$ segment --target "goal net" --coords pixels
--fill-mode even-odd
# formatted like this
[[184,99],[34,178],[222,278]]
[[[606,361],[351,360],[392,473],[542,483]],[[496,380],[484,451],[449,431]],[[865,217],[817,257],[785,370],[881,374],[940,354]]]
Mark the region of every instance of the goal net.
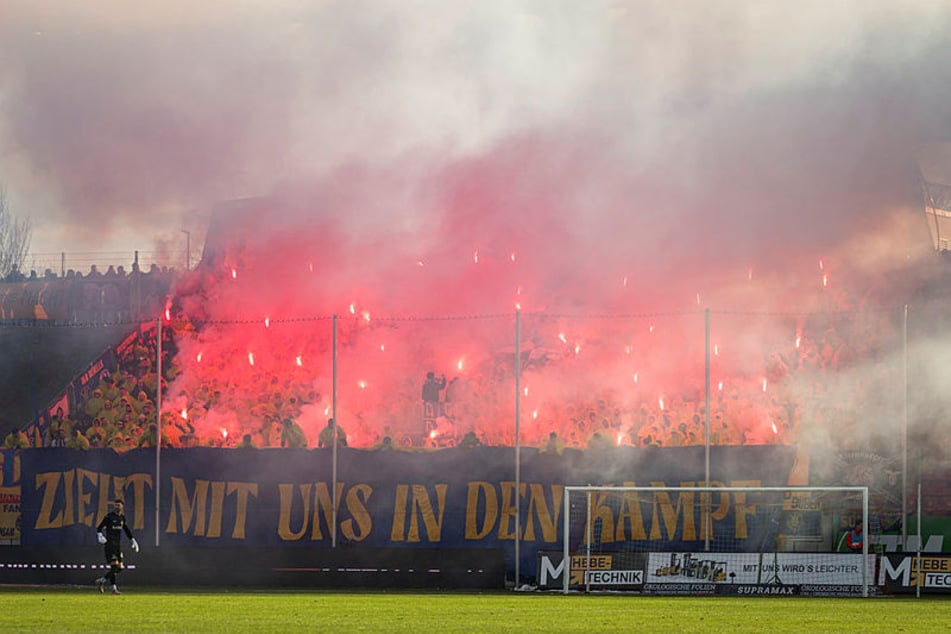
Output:
[[713,487],[567,486],[564,498],[563,552],[540,555],[539,568],[546,578],[560,577],[562,591],[631,591],[648,594],[698,594],[867,596],[874,577],[875,556],[869,554],[868,540],[851,530],[869,525],[869,497],[867,487],[759,487],[717,486]]

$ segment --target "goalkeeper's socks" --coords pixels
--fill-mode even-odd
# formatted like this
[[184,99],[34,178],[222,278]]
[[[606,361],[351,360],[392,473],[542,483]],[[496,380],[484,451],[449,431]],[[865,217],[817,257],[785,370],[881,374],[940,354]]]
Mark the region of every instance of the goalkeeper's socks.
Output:
[[111,588],[111,590],[112,594],[116,595],[120,594],[120,592],[115,584],[113,584]]

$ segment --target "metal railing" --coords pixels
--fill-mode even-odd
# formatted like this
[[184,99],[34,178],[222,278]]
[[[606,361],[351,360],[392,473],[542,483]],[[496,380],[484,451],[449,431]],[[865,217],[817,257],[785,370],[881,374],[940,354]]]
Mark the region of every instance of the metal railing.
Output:
[[184,250],[144,251],[133,250],[129,251],[103,252],[31,252],[26,255],[21,271],[28,277],[33,270],[38,277],[43,277],[47,271],[63,277],[68,271],[72,270],[85,276],[94,265],[100,273],[105,273],[110,265],[117,269],[121,266],[126,273],[131,272],[133,263],[137,263],[141,270],[146,271],[154,264],[161,268],[173,268],[180,271],[192,267],[195,263],[194,255]]

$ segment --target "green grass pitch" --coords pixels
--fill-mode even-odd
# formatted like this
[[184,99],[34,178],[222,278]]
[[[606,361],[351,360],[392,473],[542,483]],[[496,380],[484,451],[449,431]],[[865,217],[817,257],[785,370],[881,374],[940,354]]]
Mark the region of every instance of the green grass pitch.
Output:
[[951,599],[935,597],[916,598],[696,597],[657,597],[618,595],[570,595],[504,592],[308,591],[215,591],[126,588],[121,596],[101,595],[92,587],[0,587],[0,632],[257,632],[476,632],[847,632],[851,633],[944,632],[951,630]]

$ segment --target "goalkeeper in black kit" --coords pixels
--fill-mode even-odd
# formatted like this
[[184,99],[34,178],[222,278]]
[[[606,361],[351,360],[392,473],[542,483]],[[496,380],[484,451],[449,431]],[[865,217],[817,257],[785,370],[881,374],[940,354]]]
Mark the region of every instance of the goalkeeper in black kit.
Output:
[[124,513],[124,504],[122,500],[116,500],[112,503],[113,509],[103,519],[97,527],[97,537],[100,544],[104,545],[105,558],[110,567],[109,573],[97,579],[96,583],[100,593],[104,593],[106,584],[110,584],[112,594],[120,594],[117,585],[117,575],[124,569],[121,547],[121,535],[123,531],[131,541],[132,550],[139,552],[139,546],[128,525]]

